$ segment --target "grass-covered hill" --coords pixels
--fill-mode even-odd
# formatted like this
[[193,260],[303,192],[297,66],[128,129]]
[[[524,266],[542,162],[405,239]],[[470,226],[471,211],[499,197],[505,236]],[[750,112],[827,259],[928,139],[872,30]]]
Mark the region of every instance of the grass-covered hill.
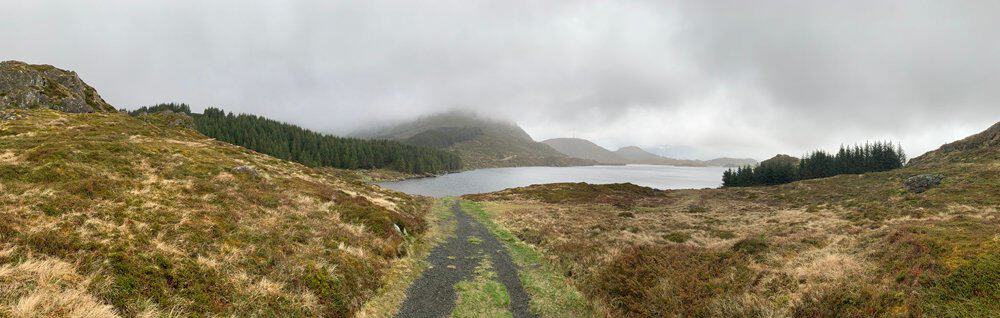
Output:
[[522,129],[515,124],[480,117],[470,113],[460,112],[450,112],[422,118],[383,129],[359,133],[359,136],[371,138],[383,138],[400,141],[411,145],[431,147],[453,151],[458,154],[465,169],[494,167],[594,165],[597,161],[569,157],[557,151],[548,145],[535,141]]
[[[884,172],[845,175],[794,182],[782,185],[702,190],[657,190],[629,185],[553,184],[505,190],[489,194],[467,196],[480,202],[494,219],[553,259],[593,304],[606,308],[609,316],[653,317],[997,317],[1000,313],[1000,152],[1000,122],[983,132],[913,159],[906,167]],[[940,184],[920,193],[908,191],[904,183],[909,177],[927,174],[943,175]]]
[[171,115],[146,115],[138,118],[119,113],[72,114],[44,108],[0,110],[0,224],[0,316],[69,316],[73,317],[158,316],[348,316],[376,291],[386,268],[408,248],[406,237],[423,232],[425,202],[363,183],[355,173],[341,170],[310,168],[208,138],[188,128],[174,125]]

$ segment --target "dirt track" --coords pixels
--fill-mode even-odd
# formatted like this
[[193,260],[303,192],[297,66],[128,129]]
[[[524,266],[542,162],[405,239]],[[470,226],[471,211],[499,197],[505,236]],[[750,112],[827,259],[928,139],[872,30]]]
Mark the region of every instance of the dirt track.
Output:
[[[407,297],[396,317],[446,317],[450,315],[455,306],[456,299],[455,284],[463,280],[470,279],[483,257],[490,257],[499,281],[506,287],[510,300],[510,311],[514,317],[534,317],[529,310],[529,296],[525,293],[518,276],[518,269],[511,259],[505,248],[483,225],[461,210],[457,200],[452,209],[455,216],[456,224],[455,235],[449,237],[447,241],[436,247],[428,256],[427,260],[431,265],[407,291]],[[481,242],[470,242],[471,236],[480,238]]]

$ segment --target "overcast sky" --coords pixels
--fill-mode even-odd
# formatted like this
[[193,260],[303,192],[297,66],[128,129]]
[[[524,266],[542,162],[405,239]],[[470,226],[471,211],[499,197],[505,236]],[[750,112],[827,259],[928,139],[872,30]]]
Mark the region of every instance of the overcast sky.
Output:
[[620,1],[286,1],[124,0],[118,1],[0,0],[0,60],[15,59],[75,70],[112,105],[129,108],[162,102],[186,102],[197,110],[214,105],[229,111],[254,113],[341,135],[385,121],[399,121],[459,107],[516,121],[538,140],[556,137],[584,137],[610,149],[633,144],[679,157],[705,158],[723,155],[764,159],[778,152],[799,155],[814,148],[834,149],[838,144],[890,139],[901,143],[911,157],[981,130],[1000,120],[1000,1]]

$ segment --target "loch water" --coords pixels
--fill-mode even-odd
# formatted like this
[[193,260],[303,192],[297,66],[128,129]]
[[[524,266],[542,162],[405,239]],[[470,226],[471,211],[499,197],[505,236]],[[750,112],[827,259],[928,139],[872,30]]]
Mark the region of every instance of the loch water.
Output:
[[686,167],[655,165],[625,165],[621,166],[542,167],[524,167],[479,169],[433,177],[378,183],[381,186],[411,194],[439,197],[491,192],[514,187],[520,187],[535,184],[570,182],[583,182],[595,184],[622,183],[630,183],[660,189],[686,189],[713,188],[721,186],[721,176],[727,168],[719,167]]

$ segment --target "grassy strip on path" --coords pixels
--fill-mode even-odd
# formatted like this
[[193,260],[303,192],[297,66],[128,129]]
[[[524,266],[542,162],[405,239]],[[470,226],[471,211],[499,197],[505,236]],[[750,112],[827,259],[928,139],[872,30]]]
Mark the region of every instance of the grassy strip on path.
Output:
[[410,237],[407,252],[407,257],[396,260],[390,269],[384,277],[384,286],[379,289],[377,294],[368,301],[356,315],[356,317],[363,318],[373,317],[386,318],[395,316],[407,296],[406,292],[408,288],[429,266],[426,257],[435,246],[454,234],[456,224],[451,209],[455,198],[444,198],[436,200],[428,217],[429,230],[421,237]]
[[461,281],[455,285],[457,296],[456,306],[452,314],[452,318],[508,317],[512,317],[512,313],[508,310],[510,303],[510,298],[504,285],[497,280],[497,275],[493,268],[489,257],[484,257],[477,268],[473,279]]
[[462,208],[489,229],[491,233],[506,246],[514,262],[519,268],[519,276],[525,289],[531,297],[531,311],[541,317],[595,317],[599,316],[587,302],[583,295],[551,264],[532,246],[520,240],[504,227],[493,221],[491,216],[480,203],[471,201],[461,201]]

